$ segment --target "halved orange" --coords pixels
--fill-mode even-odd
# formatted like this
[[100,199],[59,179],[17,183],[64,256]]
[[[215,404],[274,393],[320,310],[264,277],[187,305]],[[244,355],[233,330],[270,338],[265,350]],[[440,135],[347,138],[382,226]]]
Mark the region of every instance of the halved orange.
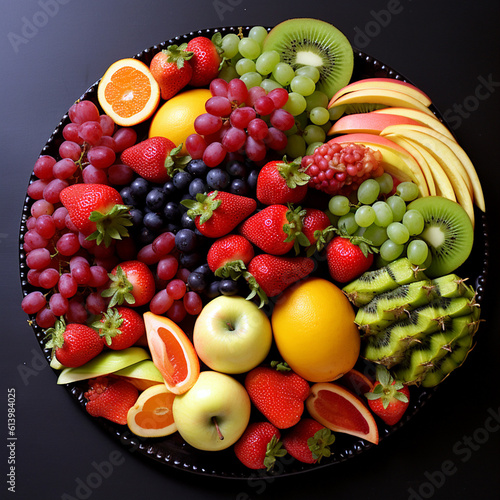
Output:
[[191,341],[182,329],[174,322],[168,318],[154,314],[148,311],[144,315],[148,343],[153,362],[163,377],[166,387],[175,394],[181,394],[189,390],[197,380],[200,372],[199,358]]
[[161,437],[169,435],[177,431],[177,427],[174,421],[172,411],[172,406],[175,395],[163,384],[156,384],[143,391],[138,398],[134,406],[131,407],[127,415],[127,424],[129,428],[134,434],[144,437]]
[[125,58],[115,62],[107,69],[98,86],[98,100],[105,113],[111,117],[120,126],[132,126],[142,122],[151,117],[158,107],[160,99],[160,90],[158,85],[147,65],[140,61],[132,58]]
[[316,420],[326,427],[335,432],[345,433],[362,438],[377,445],[379,441],[379,435],[377,426],[374,418],[370,411],[359,398],[346,389],[334,383],[317,383],[312,386],[310,395],[306,401],[306,406],[311,416]]

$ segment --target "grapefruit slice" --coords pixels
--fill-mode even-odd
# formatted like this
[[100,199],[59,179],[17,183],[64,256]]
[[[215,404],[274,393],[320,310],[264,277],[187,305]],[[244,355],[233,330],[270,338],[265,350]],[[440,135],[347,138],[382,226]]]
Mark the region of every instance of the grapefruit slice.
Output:
[[359,398],[343,387],[339,385],[327,382],[325,383],[317,383],[312,386],[310,395],[306,401],[306,406],[311,416],[316,420],[326,427],[335,432],[349,434],[366,440],[377,445],[379,441],[379,435],[377,426],[374,418],[370,411]]
[[146,311],[144,318],[148,343],[153,362],[161,374],[168,389],[175,394],[181,394],[189,390],[195,384],[200,372],[200,366],[198,357],[192,343],[183,330],[174,322],[168,318],[154,314]]
[[351,392],[359,396],[361,396],[370,391],[373,387],[373,381],[365,375],[354,368],[343,375],[337,382]]
[[127,424],[130,430],[135,434],[142,437],[163,437],[171,434],[177,431],[172,412],[172,406],[175,395],[163,384],[156,384],[143,391],[138,398],[134,406],[131,407],[127,415]]

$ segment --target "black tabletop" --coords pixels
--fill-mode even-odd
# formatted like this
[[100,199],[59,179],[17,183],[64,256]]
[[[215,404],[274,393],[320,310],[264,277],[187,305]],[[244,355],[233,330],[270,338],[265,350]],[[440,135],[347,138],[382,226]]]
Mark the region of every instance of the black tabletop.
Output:
[[[1,378],[1,498],[39,499],[176,498],[196,499],[321,498],[352,499],[371,498],[418,499],[499,499],[500,486],[500,394],[497,369],[500,347],[497,282],[500,277],[496,266],[499,170],[498,152],[500,88],[499,31],[500,4],[493,0],[479,0],[474,2],[397,0],[322,2],[243,0],[185,0],[181,2],[144,0],[22,0],[4,3],[0,21],[2,74],[1,115],[0,275],[2,343]],[[441,389],[408,424],[365,454],[339,465],[294,477],[271,480],[234,481],[195,476],[150,463],[119,444],[93,422],[62,387],[56,385],[56,377],[43,358],[36,339],[19,305],[22,297],[18,271],[19,225],[29,176],[39,152],[67,109],[115,60],[133,55],[145,48],[178,35],[211,27],[272,25],[291,17],[317,17],[338,26],[357,48],[388,64],[428,93],[477,167],[486,195],[490,228],[490,262],[483,322],[477,336],[477,344],[464,366],[443,383]],[[16,440],[8,440],[8,423],[13,424]]]

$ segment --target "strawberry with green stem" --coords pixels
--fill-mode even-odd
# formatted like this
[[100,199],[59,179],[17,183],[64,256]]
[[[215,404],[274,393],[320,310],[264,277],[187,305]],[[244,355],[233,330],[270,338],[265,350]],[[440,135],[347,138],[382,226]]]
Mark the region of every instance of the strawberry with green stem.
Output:
[[207,262],[210,269],[216,276],[224,278],[238,279],[242,274],[248,264],[254,256],[254,251],[253,247],[247,239],[242,236],[234,234],[230,234],[216,240],[209,249],[207,255]]
[[187,43],[187,51],[194,53],[190,61],[193,71],[189,84],[195,87],[199,87],[208,86],[212,80],[217,77],[221,68],[223,60],[222,56],[223,52],[221,47],[222,41],[222,36],[220,32],[216,32],[211,39],[203,36],[199,36],[192,39]]

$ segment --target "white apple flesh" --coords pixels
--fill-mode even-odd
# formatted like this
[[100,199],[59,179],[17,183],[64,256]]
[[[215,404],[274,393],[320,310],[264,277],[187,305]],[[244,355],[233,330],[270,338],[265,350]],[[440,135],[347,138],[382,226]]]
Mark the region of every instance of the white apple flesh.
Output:
[[181,437],[189,444],[197,449],[207,451],[217,451],[225,449],[231,446],[241,437],[249,422],[251,405],[250,399],[244,386],[228,375],[213,371],[203,371],[192,388],[185,393],[175,397],[172,408],[174,420]]
[[254,303],[238,296],[219,296],[211,301],[203,308],[196,321],[193,333],[193,343],[199,357],[211,369],[225,373],[236,374],[247,372],[262,362],[269,352],[272,342],[272,331],[269,319],[265,313]]

